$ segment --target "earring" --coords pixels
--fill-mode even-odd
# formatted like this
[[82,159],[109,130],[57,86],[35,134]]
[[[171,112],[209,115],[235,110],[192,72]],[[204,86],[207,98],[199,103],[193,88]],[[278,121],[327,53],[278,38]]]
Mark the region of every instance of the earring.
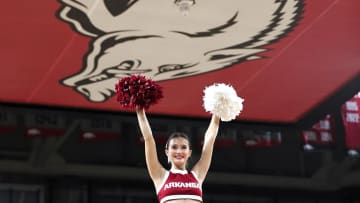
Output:
[[167,158],[168,163],[170,164],[171,162],[169,155]]

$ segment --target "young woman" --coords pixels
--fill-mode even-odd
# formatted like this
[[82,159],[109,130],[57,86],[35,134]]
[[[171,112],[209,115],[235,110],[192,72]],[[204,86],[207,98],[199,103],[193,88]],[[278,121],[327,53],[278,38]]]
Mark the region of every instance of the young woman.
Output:
[[168,171],[159,162],[157,154],[155,141],[148,121],[144,109],[136,109],[139,126],[145,142],[145,152],[147,168],[150,176],[154,184],[157,194],[160,203],[197,203],[202,202],[202,191],[201,187],[210,166],[215,139],[217,135],[220,121],[219,117],[215,115],[212,116],[209,126],[205,134],[202,152],[199,160],[189,172],[186,168],[187,162],[192,152],[188,137],[182,133],[175,133],[170,136],[165,148],[165,152],[171,165],[171,169]]

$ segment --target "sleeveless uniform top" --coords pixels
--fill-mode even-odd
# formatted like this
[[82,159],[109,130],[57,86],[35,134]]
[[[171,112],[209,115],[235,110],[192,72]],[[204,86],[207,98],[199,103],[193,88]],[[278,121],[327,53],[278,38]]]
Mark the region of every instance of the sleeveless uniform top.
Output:
[[189,172],[186,170],[171,170],[166,172],[163,182],[160,186],[157,192],[158,199],[160,203],[163,203],[169,200],[184,199],[190,199],[197,200],[202,202],[202,192],[201,185],[195,173],[193,172]]

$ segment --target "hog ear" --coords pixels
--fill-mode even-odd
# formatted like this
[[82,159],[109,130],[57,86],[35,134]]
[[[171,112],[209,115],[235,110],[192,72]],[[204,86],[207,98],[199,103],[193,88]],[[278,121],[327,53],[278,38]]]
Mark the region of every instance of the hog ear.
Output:
[[262,36],[258,36],[257,42],[252,44],[247,48],[253,48],[262,46],[276,41],[286,35],[296,26],[298,22],[301,19],[301,15],[303,10],[304,4],[303,0],[289,0],[280,2],[279,3],[284,4],[280,7],[283,8],[278,10],[273,14],[274,16],[272,21],[272,25],[276,25],[262,34]]
[[63,7],[59,13],[59,18],[64,21],[68,23],[69,23],[73,30],[74,30],[86,36],[92,37],[94,38],[101,35],[105,34],[105,33],[97,28],[92,24],[87,16],[81,11],[77,9],[66,6],[67,7]]
[[128,9],[139,0],[116,0],[118,1],[110,0],[104,0],[104,4],[108,11],[115,17],[119,15]]
[[117,21],[116,17],[124,12],[137,2],[139,0],[116,0],[118,1],[110,0],[60,0],[63,6],[58,13],[59,18],[68,23],[77,31],[84,35],[92,37],[96,37],[104,34],[109,32],[118,31],[117,27],[109,27],[104,31],[103,20],[98,20],[104,18],[104,16],[110,16],[105,19],[108,24],[117,24],[112,22]]

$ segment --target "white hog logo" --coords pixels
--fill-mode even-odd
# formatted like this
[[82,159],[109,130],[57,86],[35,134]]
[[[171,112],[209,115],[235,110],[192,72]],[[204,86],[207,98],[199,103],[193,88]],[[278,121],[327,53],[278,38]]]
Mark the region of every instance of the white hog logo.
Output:
[[69,86],[86,97],[90,102],[104,102],[115,94],[114,85],[120,78],[138,73],[157,81],[173,79],[191,76],[221,69],[249,60],[260,59],[259,53],[267,50],[263,47],[283,37],[294,28],[301,16],[303,9],[303,0],[197,0],[188,16],[183,16],[179,11],[173,0],[115,0],[60,0],[63,5],[58,15],[61,19],[71,24],[76,31],[94,39],[84,59],[83,67],[80,72],[66,78],[60,82],[64,85]]

